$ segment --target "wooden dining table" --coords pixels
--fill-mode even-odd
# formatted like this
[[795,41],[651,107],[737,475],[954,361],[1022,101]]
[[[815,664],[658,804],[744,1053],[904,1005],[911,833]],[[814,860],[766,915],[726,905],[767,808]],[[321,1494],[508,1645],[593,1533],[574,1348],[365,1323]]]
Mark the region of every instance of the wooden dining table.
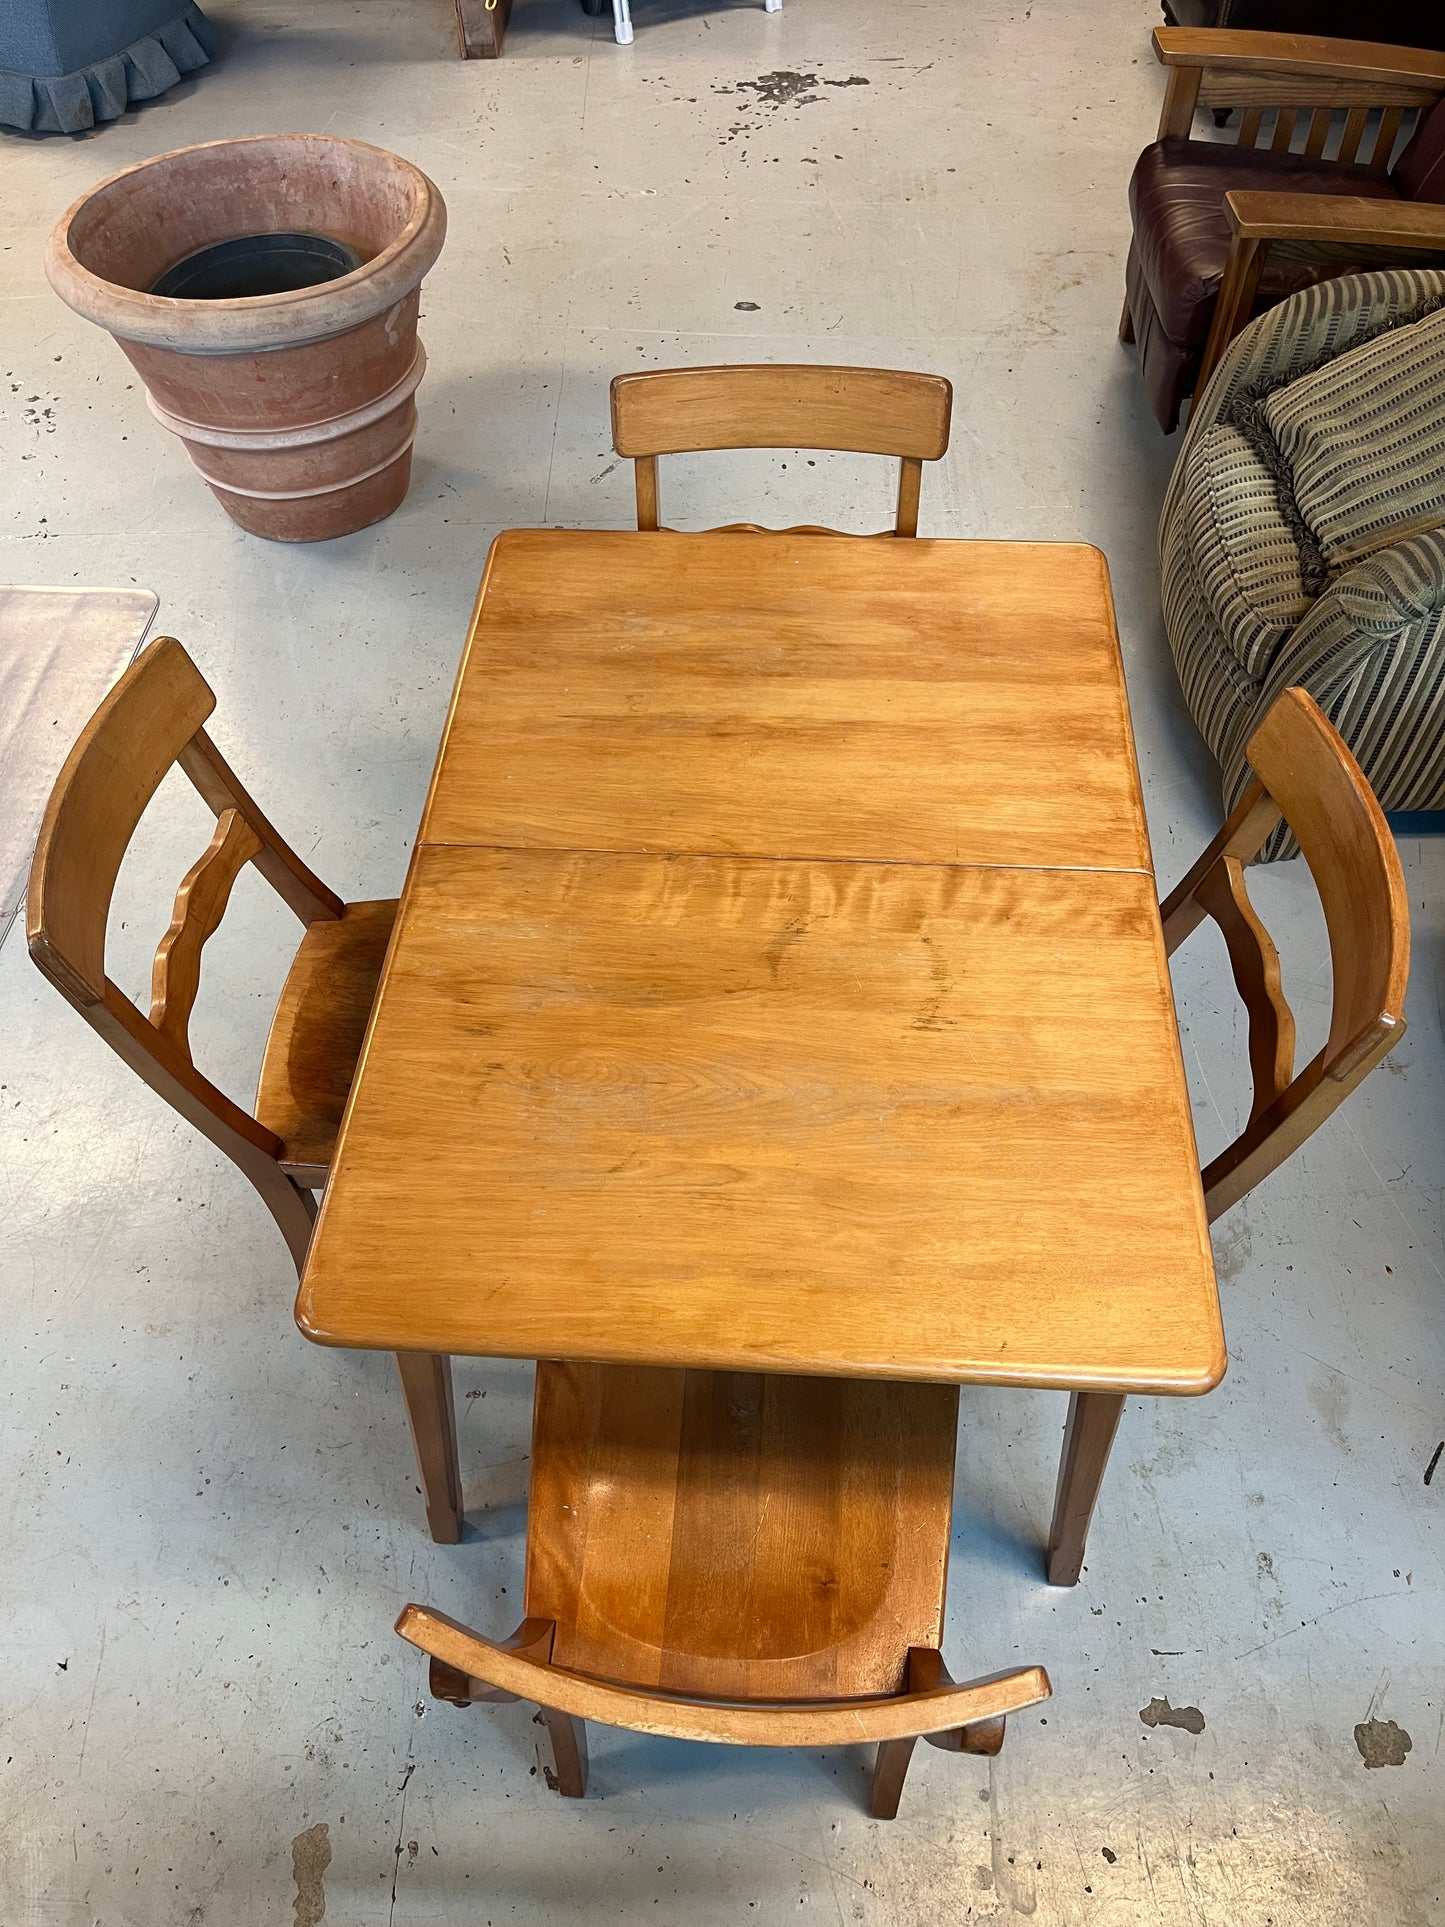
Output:
[[456,1354],[887,1380],[1056,1388],[1071,1395],[1047,1561],[1051,1580],[1073,1584],[1124,1397],[1207,1393],[1226,1368],[1219,1306],[1106,565],[1089,546],[759,534],[517,531],[493,544],[296,1310],[313,1341],[397,1353],[435,1539],[460,1537],[461,1503],[449,1361]]

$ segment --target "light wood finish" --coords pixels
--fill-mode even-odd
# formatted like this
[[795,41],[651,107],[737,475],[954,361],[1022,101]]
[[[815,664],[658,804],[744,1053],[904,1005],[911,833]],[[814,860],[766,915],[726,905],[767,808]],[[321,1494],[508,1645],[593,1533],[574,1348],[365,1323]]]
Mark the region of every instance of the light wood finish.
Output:
[[560,1791],[578,1794],[585,1784],[585,1719],[683,1738],[771,1746],[882,1743],[872,1810],[891,1818],[909,1761],[900,1741],[932,1733],[957,1750],[997,1750],[1005,1714],[1048,1696],[1048,1678],[1037,1666],[957,1687],[938,1655],[951,1520],[957,1391],[942,1387],[542,1363],[537,1370],[524,1626],[499,1645],[416,1605],[403,1612],[397,1631],[440,1661],[447,1698],[459,1673],[481,1683],[481,1693],[534,1699],[549,1713]]
[[[1235,982],[1249,1013],[1254,1102],[1246,1129],[1203,1172],[1206,1210],[1214,1221],[1287,1158],[1337,1107],[1402,1037],[1410,944],[1408,904],[1397,851],[1378,803],[1342,739],[1303,689],[1289,689],[1277,699],[1247,745],[1256,779],[1209,848],[1161,906],[1165,943],[1170,954],[1209,915],[1224,928]],[[1294,1074],[1294,1025],[1281,988],[1278,955],[1246,894],[1243,868],[1284,817],[1300,843],[1321,899],[1329,937],[1333,984],[1331,1023],[1326,1043],[1308,1066]]]
[[1051,1585],[1074,1585],[1080,1577],[1088,1530],[1124,1404],[1123,1396],[1090,1392],[1074,1392],[1070,1401],[1048,1550],[1048,1578]]
[[620,1684],[701,1699],[790,1702],[902,1693],[908,1648],[940,1643],[950,1531],[958,1396],[956,1387],[545,1362],[537,1367],[525,1611],[555,1624],[551,1664]]
[[781,535],[655,535],[515,530],[498,538],[490,555],[420,835],[423,842],[991,863],[1149,868],[1150,861],[1106,566],[1089,546],[998,543],[829,541]]
[[[299,1190],[322,1183],[379,973],[384,944],[347,948],[333,935],[368,919],[390,926],[396,905],[345,906],[299,860],[257,808],[206,737],[202,724],[214,708],[215,697],[179,643],[165,636],[151,643],[110,692],[72,750],[53,789],[35,854],[27,899],[30,953],[41,970],[140,1074],[244,1169],[271,1209],[300,1270],[315,1209]],[[219,925],[237,875],[249,862],[268,878],[308,929],[299,954],[325,952],[332,966],[324,975],[294,965],[261,1080],[263,1091],[288,1090],[290,1103],[253,1118],[195,1069],[187,1035],[200,977],[203,946]],[[183,879],[153,966],[151,1012],[146,1018],[105,974],[106,925],[121,860],[146,806],[172,767],[182,768],[218,818],[212,843]],[[304,1145],[289,1144],[285,1128],[296,1114],[309,1120]]]
[[[812,448],[899,457],[901,462],[898,504],[892,535],[916,537],[923,461],[940,459],[948,447],[952,386],[944,377],[874,368],[795,364],[758,364],[660,370],[615,377],[611,386],[613,437],[618,454],[635,459],[639,530],[659,529],[658,455],[681,452],[749,448]],[[742,527],[757,533],[756,525],[731,525],[727,533]],[[832,534],[832,530],[812,529],[800,532]]]
[[[260,1194],[301,1272],[317,1213],[312,1191],[324,1185],[395,915],[396,901],[344,905],[291,850],[242,787],[201,726],[216,706],[213,693],[178,641],[164,636],[151,643],[117,682],[76,742],[53,788],[33,860],[27,900],[29,948],[37,966],[143,1080],[235,1162]],[[247,1114],[194,1066],[188,1024],[200,983],[203,947],[219,926],[238,874],[252,864],[307,926],[276,1012],[261,1071],[256,1115]],[[181,768],[218,819],[213,841],[180,883],[170,925],[154,957],[150,1015],[145,1015],[106,975],[106,928],[121,860],[146,807],[170,769]],[[433,1510],[440,1447],[432,1435],[443,1413],[431,1407],[422,1414],[423,1481]],[[435,1516],[447,1510],[445,1485]]]
[[1051,1697],[1046,1669],[1032,1666],[920,1695],[903,1694],[847,1701],[751,1706],[692,1700],[610,1684],[517,1654],[431,1609],[412,1604],[398,1618],[396,1630],[418,1649],[441,1658],[447,1666],[500,1687],[508,1696],[550,1706],[578,1718],[666,1737],[713,1743],[787,1747],[879,1743],[895,1737],[923,1737],[973,1723],[990,1722]]
[[502,54],[504,37],[511,10],[512,0],[455,0],[456,16],[460,53],[463,59],[491,59]]
[[[1103,559],[1078,547],[520,531],[493,546],[321,1226],[297,1303],[302,1328],[323,1343],[825,1377],[1042,1384],[1099,1393],[1207,1391],[1225,1367],[1217,1301]],[[443,1697],[477,1697],[480,1689],[439,1667]],[[905,1763],[880,1762],[880,1802]],[[399,1183],[400,1144],[414,1156],[413,1182]],[[998,1740],[971,1722],[970,1748]]]
[[1189,1113],[1152,883],[1146,873],[666,857],[423,846],[418,852],[297,1311],[304,1332],[323,1343],[467,1353],[1142,1391],[1203,1393],[1223,1374],[1224,1356]]
[[462,1537],[463,1523],[461,1485],[457,1454],[450,1357],[411,1351],[397,1351],[396,1358],[430,1532],[437,1543],[458,1543]]
[[298,1182],[319,1190],[324,1185],[396,916],[396,899],[346,903],[339,917],[309,924],[290,968],[275,1011],[262,1062],[255,1107],[256,1115],[281,1141],[281,1166]]
[[156,952],[153,964],[150,1022],[189,1060],[189,1021],[199,987],[203,945],[218,928],[238,873],[261,849],[261,842],[236,809],[227,809],[218,821],[212,843],[182,880],[176,896],[172,921]]

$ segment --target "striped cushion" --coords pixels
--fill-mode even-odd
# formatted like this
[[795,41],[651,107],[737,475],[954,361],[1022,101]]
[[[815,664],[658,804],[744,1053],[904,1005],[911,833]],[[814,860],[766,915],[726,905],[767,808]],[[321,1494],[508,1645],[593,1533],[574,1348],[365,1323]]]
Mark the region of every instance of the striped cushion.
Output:
[[1445,524],[1445,309],[1438,309],[1413,324],[1397,328],[1335,358],[1268,396],[1262,414],[1292,475],[1293,493],[1300,512],[1332,569],[1364,557],[1381,545]]
[[[1421,307],[1445,294],[1445,274],[1437,270],[1388,270],[1324,283],[1292,298],[1253,322],[1235,341],[1193,409],[1160,521],[1160,557],[1165,625],[1187,707],[1223,769],[1226,808],[1233,805],[1249,779],[1244,747],[1277,693],[1294,684],[1307,688],[1343,735],[1387,810],[1445,807],[1445,524],[1418,536],[1392,521],[1366,558],[1328,569],[1324,591],[1291,620],[1288,603],[1296,578],[1282,559],[1280,498],[1257,487],[1235,442],[1219,435],[1255,404],[1292,393],[1322,368],[1375,345],[1379,329],[1397,326],[1413,334]],[[1294,854],[1293,841],[1281,830],[1262,853],[1271,859]]]
[[1238,427],[1217,422],[1199,439],[1176,511],[1186,525],[1189,557],[1215,625],[1242,668],[1255,679],[1265,673],[1276,652],[1310,604],[1301,579],[1299,548],[1279,508],[1274,482]]

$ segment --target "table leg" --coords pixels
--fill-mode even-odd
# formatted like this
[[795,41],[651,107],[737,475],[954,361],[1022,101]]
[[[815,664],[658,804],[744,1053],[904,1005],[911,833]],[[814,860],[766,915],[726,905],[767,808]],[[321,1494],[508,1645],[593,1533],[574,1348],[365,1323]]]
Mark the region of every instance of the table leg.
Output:
[[1071,1395],[1049,1541],[1048,1581],[1056,1586],[1076,1584],[1082,1567],[1088,1529],[1124,1404],[1124,1395],[1077,1391]]
[[456,1543],[461,1539],[463,1522],[450,1360],[446,1355],[399,1351],[396,1356],[431,1535],[436,1543]]

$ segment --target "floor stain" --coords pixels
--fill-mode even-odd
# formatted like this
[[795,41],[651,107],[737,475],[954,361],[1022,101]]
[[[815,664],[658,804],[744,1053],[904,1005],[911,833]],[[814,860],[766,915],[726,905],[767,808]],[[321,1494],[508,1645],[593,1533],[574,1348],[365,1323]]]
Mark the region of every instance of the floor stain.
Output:
[[1216,1238],[1214,1249],[1216,1278],[1222,1284],[1240,1276],[1248,1266],[1252,1251],[1252,1229],[1248,1218],[1242,1217]]
[[1403,1765],[1406,1754],[1412,1750],[1413,1742],[1409,1733],[1392,1720],[1386,1721],[1373,1718],[1354,1726],[1354,1740],[1366,1768]]
[[809,92],[819,84],[818,75],[790,70],[777,70],[759,76],[754,80],[739,80],[736,84],[737,90],[755,93],[760,104],[777,109],[789,104],[811,104],[823,97]]
[[1308,1388],[1308,1398],[1312,1407],[1324,1424],[1333,1442],[1344,1452],[1351,1450],[1346,1428],[1352,1405],[1348,1384],[1341,1375],[1332,1371],[1326,1376],[1315,1379]]
[[318,1823],[295,1836],[292,1845],[293,1876],[297,1891],[293,1906],[295,1927],[317,1927],[327,1913],[323,1886],[324,1874],[332,1859],[328,1824]]
[[1206,1721],[1199,1708],[1192,1706],[1173,1707],[1167,1697],[1162,1699],[1155,1697],[1139,1713],[1139,1718],[1147,1727],[1155,1728],[1161,1725],[1176,1728],[1197,1735],[1205,1730]]

